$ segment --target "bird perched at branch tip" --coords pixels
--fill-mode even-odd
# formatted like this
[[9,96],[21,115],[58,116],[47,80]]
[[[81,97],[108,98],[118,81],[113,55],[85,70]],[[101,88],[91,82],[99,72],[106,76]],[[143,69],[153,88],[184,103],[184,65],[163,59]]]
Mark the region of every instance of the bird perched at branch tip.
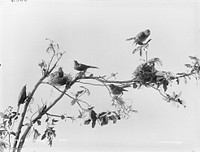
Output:
[[18,106],[21,106],[19,105],[24,104],[27,96],[26,93],[26,86],[25,84],[20,92],[18,100]]
[[117,86],[113,84],[110,84],[109,86],[111,90],[111,93],[114,95],[118,95],[123,94],[123,91],[129,91],[123,88],[124,87]]
[[75,60],[74,61],[74,69],[78,71],[84,72],[89,68],[97,68],[98,70],[98,67],[92,66],[87,65],[79,63]]
[[151,33],[149,29],[146,30],[139,33],[134,37],[126,39],[127,41],[134,40],[134,42],[137,46],[137,44],[140,45],[144,45],[144,43],[143,42],[149,37],[150,33]]

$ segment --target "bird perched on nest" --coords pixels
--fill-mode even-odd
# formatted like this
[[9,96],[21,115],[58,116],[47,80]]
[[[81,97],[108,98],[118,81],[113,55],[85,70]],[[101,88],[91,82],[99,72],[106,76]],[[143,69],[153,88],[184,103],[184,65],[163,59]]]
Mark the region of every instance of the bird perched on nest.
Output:
[[85,71],[89,68],[97,68],[98,70],[98,67],[92,66],[87,65],[79,63],[75,60],[74,61],[74,69],[78,71],[85,72],[87,72]]
[[61,86],[66,84],[66,83],[71,81],[71,78],[68,74],[68,76],[64,75],[64,73],[61,67],[59,67],[58,70],[53,73],[51,73],[50,78],[50,83],[54,85]]
[[129,91],[123,88],[124,87],[117,86],[113,84],[110,84],[109,86],[111,90],[111,93],[114,95],[118,95],[123,94],[123,91]]
[[127,41],[134,40],[134,42],[137,46],[137,44],[140,45],[144,45],[144,41],[148,38],[150,34],[150,30],[148,29],[139,33],[134,37],[127,39],[126,38]]

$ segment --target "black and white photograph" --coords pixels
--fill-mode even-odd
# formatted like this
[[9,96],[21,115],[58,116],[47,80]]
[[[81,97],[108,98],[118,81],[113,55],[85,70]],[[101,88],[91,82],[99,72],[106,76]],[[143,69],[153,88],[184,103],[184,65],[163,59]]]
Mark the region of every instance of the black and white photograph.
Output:
[[200,152],[200,0],[194,0],[1,0],[0,5],[0,152]]

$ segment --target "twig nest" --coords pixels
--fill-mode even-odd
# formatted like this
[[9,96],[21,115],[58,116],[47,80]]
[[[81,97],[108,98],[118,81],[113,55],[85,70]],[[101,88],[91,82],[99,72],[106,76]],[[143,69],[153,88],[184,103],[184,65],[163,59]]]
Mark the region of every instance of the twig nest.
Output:
[[61,86],[66,84],[72,81],[72,78],[70,74],[66,75],[62,76],[64,77],[59,77],[53,74],[52,75],[51,73],[49,82],[53,85],[57,86]]

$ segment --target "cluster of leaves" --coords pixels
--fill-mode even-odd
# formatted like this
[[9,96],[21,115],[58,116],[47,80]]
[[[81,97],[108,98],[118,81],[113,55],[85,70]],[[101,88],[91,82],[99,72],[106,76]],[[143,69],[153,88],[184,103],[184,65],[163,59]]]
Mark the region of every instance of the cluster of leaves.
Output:
[[14,121],[18,119],[18,117],[20,114],[14,111],[13,112],[13,107],[9,106],[5,111],[4,113],[2,112],[0,112],[0,115],[3,120],[2,124],[1,125],[5,126],[3,127],[11,128],[13,124]]
[[[173,102],[173,103],[177,103],[184,106],[185,107],[187,106],[185,105],[183,100],[181,98],[180,100],[181,92],[178,94],[177,95],[174,91],[172,94],[172,95],[166,94],[167,95],[163,97],[164,100],[168,102],[174,101]],[[177,106],[179,106],[178,104]]]
[[53,138],[57,136],[56,135],[54,127],[52,127],[48,126],[45,131],[41,138],[41,140],[45,140],[43,139],[47,138],[49,146],[52,146]]
[[9,139],[10,141],[11,135],[16,136],[16,133],[13,131],[12,130],[13,124],[14,126],[14,121],[16,121],[18,119],[19,113],[18,113],[14,111],[13,112],[13,107],[9,106],[4,112],[0,112],[0,116],[2,119],[2,123],[0,123],[0,147],[4,149],[5,149],[9,146],[11,145],[5,140],[7,136]]
[[97,113],[92,109],[94,108],[90,109],[88,110],[90,110],[89,113],[89,118],[84,121],[85,126],[86,125],[89,125],[90,123],[92,124],[92,128],[94,128],[96,126],[96,122],[97,122],[102,126],[107,125],[109,121],[112,121],[113,125],[114,124],[118,121],[116,120],[120,120],[121,118],[120,114],[119,114],[115,111],[110,111]]
[[[59,120],[52,118],[48,116],[46,120],[45,121],[47,125],[46,124],[46,129],[44,133],[41,137],[41,140],[47,139],[49,146],[52,146],[53,138],[57,137],[56,136],[56,133],[54,127]],[[33,139],[34,141],[38,139],[38,138],[41,134],[39,132],[36,128],[33,128],[33,133],[34,133],[33,135]],[[41,121],[38,121],[37,124],[40,125],[41,125]]]
[[123,118],[129,118],[131,113],[136,112],[138,111],[136,110],[134,110],[132,105],[127,105],[127,104],[123,98],[118,96],[113,96],[112,99],[112,106],[114,106],[119,115]]
[[193,56],[189,56],[189,57],[192,61],[192,63],[186,64],[185,65],[189,70],[189,72],[188,73],[184,72],[179,73],[175,74],[178,75],[173,79],[176,79],[177,84],[179,84],[180,80],[180,78],[184,78],[186,84],[187,82],[187,80],[191,80],[191,76],[193,76],[196,80],[200,79],[200,59],[196,58],[198,57]]

